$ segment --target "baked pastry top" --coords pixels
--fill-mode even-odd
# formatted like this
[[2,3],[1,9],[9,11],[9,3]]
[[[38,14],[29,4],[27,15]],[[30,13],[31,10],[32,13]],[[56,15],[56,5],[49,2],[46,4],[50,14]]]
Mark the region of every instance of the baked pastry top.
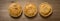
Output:
[[31,3],[27,4],[26,5],[24,8],[24,14],[29,17],[32,17],[36,15],[37,11],[37,9],[35,5]]
[[8,9],[11,16],[16,17],[20,16],[22,12],[22,6],[21,8],[20,4],[16,3],[11,3]]
[[44,2],[40,4],[39,7],[39,12],[42,16],[46,17],[50,15],[52,12],[52,10],[51,5],[46,2]]

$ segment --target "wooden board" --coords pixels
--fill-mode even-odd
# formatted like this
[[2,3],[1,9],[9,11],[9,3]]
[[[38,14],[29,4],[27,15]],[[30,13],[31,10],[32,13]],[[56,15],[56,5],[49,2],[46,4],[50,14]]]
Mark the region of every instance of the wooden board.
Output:
[[[24,14],[23,12],[22,14],[19,18],[15,19],[17,18],[13,18],[9,15],[8,10],[9,4],[10,4],[12,0],[4,0],[0,0],[0,21],[60,21],[60,0],[18,0],[18,3],[20,3],[23,9],[24,7],[26,4],[26,3],[31,2],[36,4],[37,8],[38,8],[40,3],[45,2],[49,2],[47,3],[51,4],[51,5],[53,9],[53,11],[52,16],[51,14],[48,18],[44,18],[37,13],[37,15],[35,17],[31,18],[27,18]],[[14,1],[16,0],[13,0]]]

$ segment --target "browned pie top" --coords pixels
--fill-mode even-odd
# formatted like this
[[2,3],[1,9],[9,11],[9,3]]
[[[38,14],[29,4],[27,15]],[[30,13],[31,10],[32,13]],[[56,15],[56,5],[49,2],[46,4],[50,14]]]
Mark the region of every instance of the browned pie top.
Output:
[[52,10],[51,5],[46,2],[42,3],[41,3],[39,8],[41,9],[39,11],[42,16],[46,16],[50,15],[51,11]]
[[9,6],[8,10],[9,8],[9,12],[11,16],[17,17],[21,15],[22,10],[21,6],[17,3],[13,3]]
[[24,6],[24,11],[25,15],[31,17],[36,15],[37,9],[35,5],[31,3],[30,4],[26,4],[25,8]]

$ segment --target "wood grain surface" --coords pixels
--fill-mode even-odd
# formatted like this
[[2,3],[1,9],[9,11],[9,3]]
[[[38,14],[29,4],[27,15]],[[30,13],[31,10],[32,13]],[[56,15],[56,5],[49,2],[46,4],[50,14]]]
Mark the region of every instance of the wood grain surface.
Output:
[[[23,12],[22,15],[18,18],[13,18],[9,15],[8,8],[11,3],[12,0],[4,0],[0,0],[0,21],[60,21],[60,0],[18,0],[18,3],[20,3],[23,9],[25,7],[26,3],[29,3],[27,2],[36,4],[38,10],[38,8],[40,3],[44,2],[48,2],[52,7],[53,8],[53,12],[49,17],[45,18],[41,16],[37,13],[37,15],[35,17],[31,18],[26,17]],[[16,0],[13,0],[14,1]]]

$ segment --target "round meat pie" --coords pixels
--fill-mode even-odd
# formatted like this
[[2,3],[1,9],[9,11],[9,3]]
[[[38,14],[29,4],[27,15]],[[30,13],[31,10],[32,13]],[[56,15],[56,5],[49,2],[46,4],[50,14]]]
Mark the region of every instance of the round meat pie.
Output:
[[45,17],[49,16],[52,12],[52,10],[51,5],[46,2],[42,3],[41,3],[39,7],[39,11],[40,15],[43,15],[41,16]]
[[37,9],[35,5],[31,3],[27,4],[26,5],[24,8],[24,14],[28,17],[32,17],[36,15],[37,11]]
[[21,15],[22,11],[22,10],[21,6],[17,3],[12,3],[9,7],[8,9],[11,16],[14,17],[19,17]]

